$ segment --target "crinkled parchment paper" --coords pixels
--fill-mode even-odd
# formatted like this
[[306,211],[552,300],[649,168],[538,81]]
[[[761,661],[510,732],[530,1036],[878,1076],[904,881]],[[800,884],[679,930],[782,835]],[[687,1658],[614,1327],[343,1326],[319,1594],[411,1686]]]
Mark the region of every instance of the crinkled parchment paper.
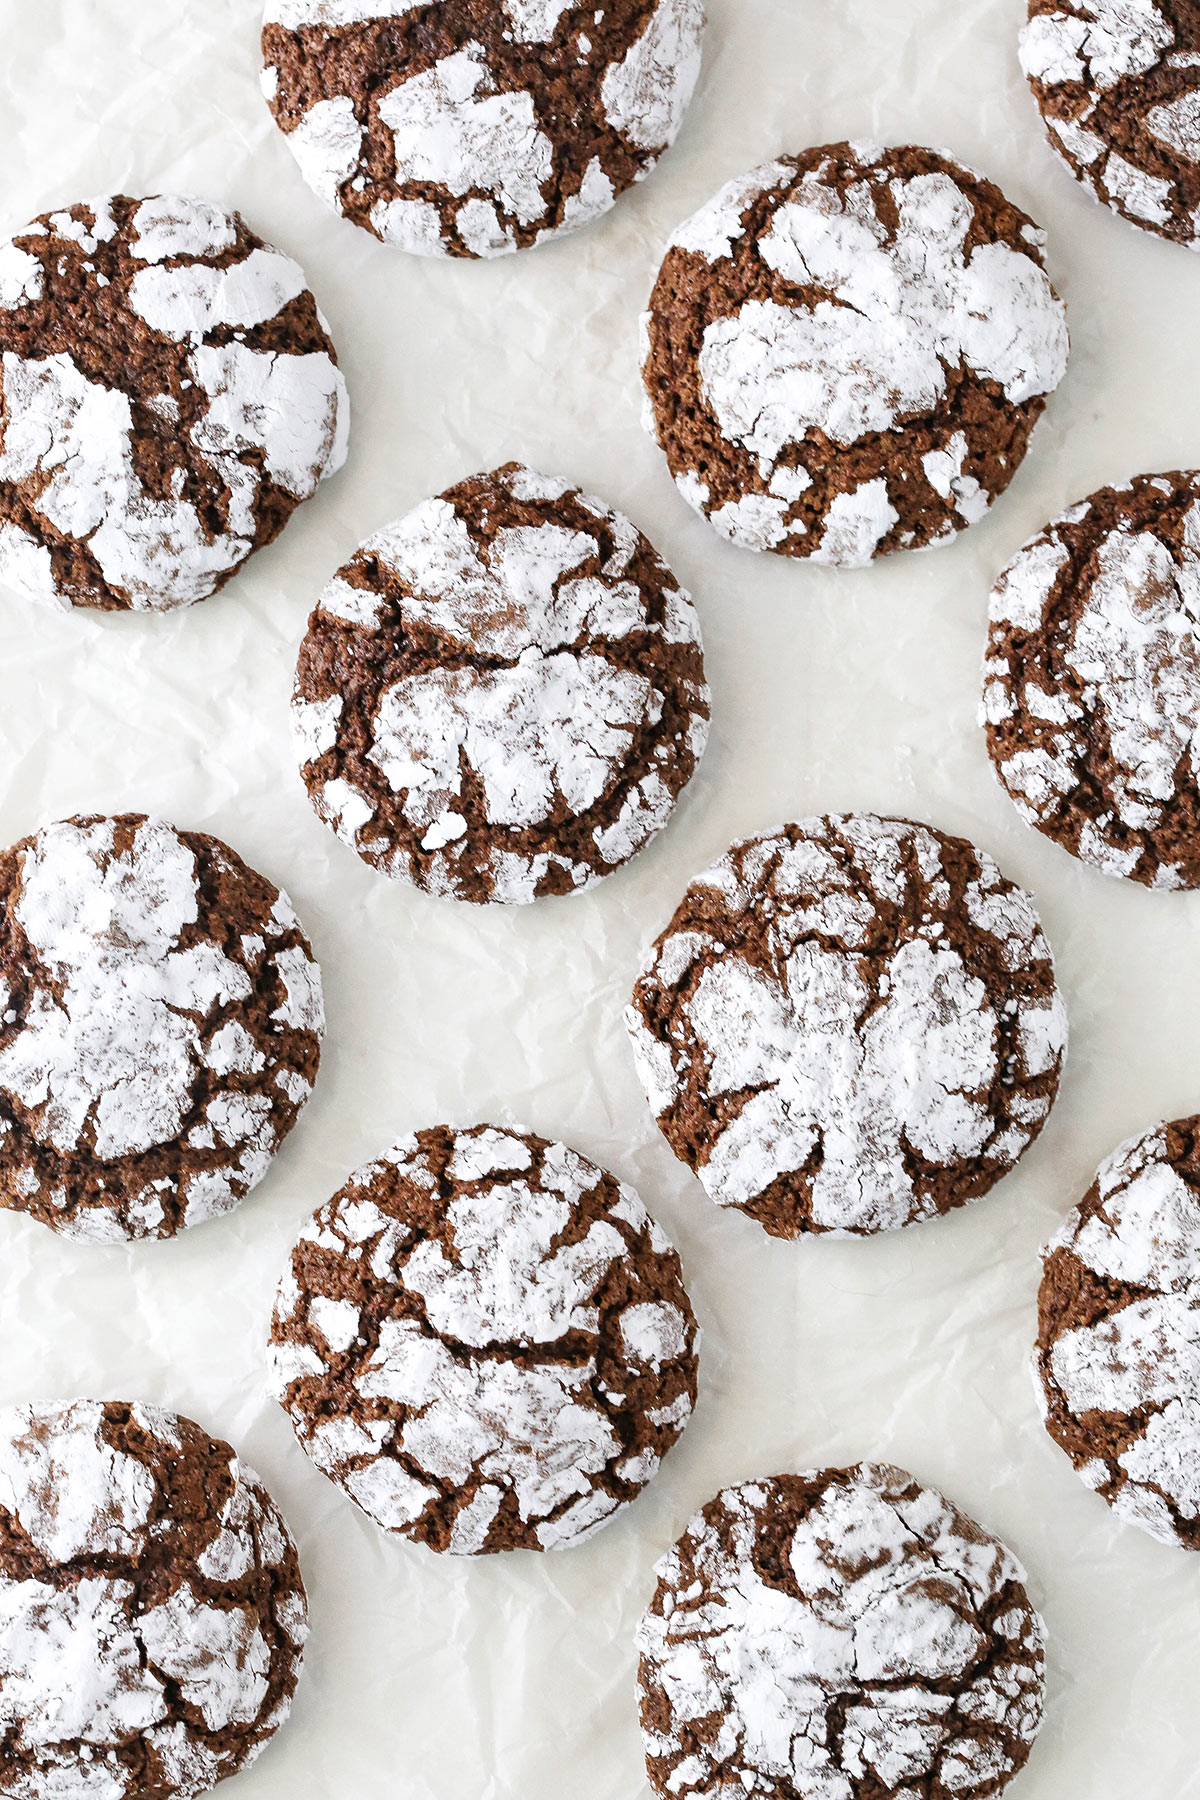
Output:
[[[1046,149],[1015,58],[1023,0],[712,0],[705,73],[679,144],[652,179],[586,235],[486,266],[408,259],[326,213],[303,184],[259,97],[256,0],[2,0],[0,144],[5,229],[94,191],[188,188],[242,209],[255,229],[301,260],[330,319],[357,409],[349,464],[219,598],[164,619],[56,615],[0,595],[4,841],[77,809],[144,808],[219,834],[291,892],[324,964],[330,1029],[318,1092],[271,1175],[233,1218],[129,1251],[70,1247],[33,1222],[0,1214],[0,1394],[86,1393],[170,1403],[232,1440],[258,1466],[298,1532],[315,1628],[294,1721],[235,1791],[298,1800],[628,1800],[646,1793],[633,1696],[633,1633],[657,1556],[717,1485],[761,1472],[869,1456],[899,1461],[1007,1537],[1024,1561],[1052,1635],[1049,1723],[1015,1794],[1026,1800],[1181,1800],[1200,1793],[1200,1561],[1117,1524],[1042,1433],[1028,1372],[1040,1244],[1121,1136],[1200,1105],[1200,896],[1159,895],[1088,872],[1021,825],[991,776],[975,714],[988,585],[1008,555],[1062,506],[1127,473],[1200,463],[1200,260],[1100,212]],[[732,838],[806,812],[857,805],[902,812],[977,839],[1038,896],[1071,1007],[1074,1047],[1060,1102],[1038,1146],[988,1200],[948,1220],[873,1242],[774,1243],[741,1215],[721,1215],[660,1141],[636,1084],[620,1015],[642,951],[694,874]],[[576,1552],[460,1563],[384,1538],[310,1468],[261,1388],[262,1343],[275,1279],[297,1224],[355,1165],[411,1126],[505,1116],[575,1144],[634,1182],[679,1243],[706,1332],[700,1411],[658,1481],[623,1519]],[[953,547],[850,575],[735,551],[687,511],[639,424],[635,326],[668,232],[724,180],[776,152],[850,134],[945,145],[991,174],[1050,230],[1050,266],[1072,312],[1074,363],[1007,498]],[[630,512],[696,595],[706,634],[716,724],[709,758],[670,831],[629,868],[586,895],[507,913],[432,901],[373,876],[312,817],[290,755],[286,711],[293,655],[319,586],[368,532],[461,476],[515,456],[574,478]]]

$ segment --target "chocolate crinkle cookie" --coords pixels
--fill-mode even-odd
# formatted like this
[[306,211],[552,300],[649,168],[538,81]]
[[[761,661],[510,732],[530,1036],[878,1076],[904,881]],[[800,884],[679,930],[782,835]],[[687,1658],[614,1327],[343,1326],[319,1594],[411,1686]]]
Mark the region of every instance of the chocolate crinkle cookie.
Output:
[[0,855],[0,1204],[26,1212],[73,1240],[98,1243],[168,1235],[231,1209],[262,1176],[312,1090],[324,1021],[319,970],[289,899],[217,839],[138,814],[73,818],[47,827]]
[[675,1250],[631,1189],[563,1145],[502,1128],[421,1130],[357,1173],[302,1231],[277,1296],[269,1353],[270,1383],[308,1454],[378,1525],[452,1554],[558,1549],[581,1542],[637,1496],[687,1423],[695,1404],[698,1333]]
[[1175,472],[1101,490],[1056,519],[1014,557],[993,588],[982,709],[989,751],[998,777],[1024,819],[1085,862],[1110,875],[1165,889],[1200,887],[1200,779],[1195,748],[1200,720],[1200,472]]
[[303,776],[317,814],[372,867],[435,895],[476,902],[521,903],[586,887],[632,857],[666,824],[706,745],[709,711],[699,625],[692,603],[648,541],[625,517],[560,481],[514,464],[462,482],[371,537],[329,585],[311,618],[298,661],[293,718]]
[[1165,1543],[1200,1551],[1200,1144],[1200,1117],[1165,1123],[1123,1143],[1102,1163],[1092,1187],[1048,1244],[1044,1257],[1036,1359],[1047,1431],[1071,1459],[1081,1479],[1108,1502],[1116,1515]]
[[260,1479],[228,1447],[185,1418],[148,1406],[77,1401],[0,1408],[0,1796],[32,1800],[192,1800],[255,1759],[289,1715],[307,1633],[306,1601],[294,1542]]
[[1007,1547],[940,1495],[894,1467],[866,1464],[752,1481],[724,1490],[698,1514],[656,1572],[659,1584],[638,1631],[641,1720],[650,1782],[669,1800],[749,1795],[779,1800],[994,1800],[1026,1762],[1043,1717],[1045,1631],[1026,1593],[1024,1572]]
[[643,325],[647,422],[683,495],[719,532],[741,546],[855,568],[891,551],[942,544],[979,519],[1008,485],[1025,454],[1032,429],[1065,371],[1069,349],[1065,313],[1043,266],[1044,234],[991,183],[946,155],[922,148],[840,143],[771,161],[728,185],[675,233],[663,262]]
[[267,0],[263,30],[264,94],[305,179],[325,203],[388,243],[425,255],[495,257],[574,230],[605,214],[623,190],[644,178],[675,139],[699,72],[705,9],[696,0],[391,0]]
[[692,884],[638,979],[627,1017],[637,1066],[661,1130],[718,1205],[740,1208],[775,1236],[791,1238],[810,1232],[860,1236],[929,1219],[986,1193],[1039,1134],[1055,1096],[1066,1048],[1067,1022],[1048,947],[1031,898],[970,842],[907,821],[851,814],[812,818],[737,844]]
[[1194,248],[1200,247],[1200,13],[1195,0],[1029,0],[1029,19],[1021,34],[1020,59],[1044,118],[1050,142],[1080,183],[1091,190],[1096,199],[1139,227]]
[[171,195],[138,200],[116,195],[41,216],[0,247],[0,580],[37,600],[109,610],[167,610],[201,600],[223,586],[253,552],[275,538],[293,511],[344,461],[350,409],[333,346],[299,265],[251,233],[239,216],[204,201]]

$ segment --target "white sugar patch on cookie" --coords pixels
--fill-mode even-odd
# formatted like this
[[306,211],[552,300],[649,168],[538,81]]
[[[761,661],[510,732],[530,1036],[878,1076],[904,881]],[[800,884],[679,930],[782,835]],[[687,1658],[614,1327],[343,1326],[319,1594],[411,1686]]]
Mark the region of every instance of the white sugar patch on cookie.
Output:
[[400,17],[420,9],[428,0],[267,0],[263,20],[264,24],[278,24],[289,29],[323,26],[329,28]]
[[422,73],[410,77],[386,93],[378,103],[379,117],[393,136],[397,181],[435,182],[459,198],[478,188],[495,196],[507,212],[526,225],[545,215],[546,203],[541,186],[553,172],[553,146],[538,126],[532,95],[525,91],[489,93],[488,66],[482,45],[470,44]]
[[660,150],[675,141],[700,70],[704,19],[702,0],[658,0],[643,30],[619,62],[612,63],[605,75],[601,90],[605,114],[610,124],[633,144],[647,150]]
[[1174,41],[1174,30],[1154,0],[1075,0],[1068,4],[1048,13],[1035,15],[1022,30],[1020,42],[1021,63],[1026,75],[1048,85],[1082,82],[1103,93],[1124,78],[1151,70]]
[[169,259],[214,257],[233,247],[238,239],[233,217],[214,204],[190,197],[174,195],[149,197],[141,203],[133,217],[132,255],[147,264],[160,264]]
[[966,194],[948,174],[936,173],[887,184],[899,216],[894,227],[882,225],[872,183],[859,181],[839,196],[811,174],[802,178],[759,242],[760,255],[774,271],[798,287],[820,287],[837,297],[804,306],[755,299],[706,327],[699,359],[702,388],[725,436],[750,451],[768,478],[782,449],[817,428],[842,446],[896,427],[904,418],[932,410],[946,395],[947,370],[961,367],[1000,384],[1015,405],[1052,391],[1066,370],[1067,342],[1063,312],[1044,271],[1032,257],[999,243],[964,249],[975,212]]

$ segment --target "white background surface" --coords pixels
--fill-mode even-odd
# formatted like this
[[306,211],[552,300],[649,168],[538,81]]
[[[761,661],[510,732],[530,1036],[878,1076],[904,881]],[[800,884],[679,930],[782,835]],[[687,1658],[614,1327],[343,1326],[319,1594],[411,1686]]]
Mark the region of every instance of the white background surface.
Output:
[[[168,1403],[229,1438],[259,1467],[298,1532],[315,1630],[292,1725],[229,1794],[302,1800],[638,1800],[645,1790],[633,1697],[633,1628],[652,1587],[651,1563],[721,1483],[791,1467],[882,1456],[941,1486],[1017,1549],[1052,1633],[1049,1722],[1013,1800],[1182,1800],[1200,1793],[1200,1561],[1115,1523],[1041,1431],[1027,1371],[1041,1243],[1121,1136],[1200,1106],[1200,895],[1159,895],[1091,873],[1021,826],[992,777],[974,717],[988,586],[1005,559],[1060,507],[1125,474],[1200,463],[1200,260],[1096,209],[1046,149],[1015,59],[1022,0],[711,0],[705,73],[679,144],[652,179],[588,234],[488,266],[410,260],[324,212],[300,178],[259,97],[255,0],[0,0],[0,143],[5,229],[92,192],[188,189],[238,207],[258,231],[301,260],[330,320],[356,408],[350,464],[222,596],[170,618],[57,616],[0,594],[4,842],[75,810],[141,808],[217,833],[291,892],[325,968],[330,1029],[318,1092],[271,1175],[238,1214],[167,1243],[113,1250],[69,1246],[29,1220],[0,1216],[0,1398],[79,1393]],[[1071,1009],[1074,1047],[1059,1104],[1038,1146],[988,1200],[947,1220],[875,1242],[776,1244],[740,1214],[720,1215],[658,1137],[635,1080],[619,1014],[643,952],[689,881],[731,839],[803,813],[854,805],[897,811],[976,838],[1037,895]],[[706,1334],[700,1411],[654,1487],[618,1522],[576,1552],[460,1563],[382,1536],[311,1469],[261,1387],[262,1342],[275,1279],[299,1221],[402,1129],[505,1115],[570,1142],[633,1181],[679,1242]],[[638,423],[635,326],[668,232],[725,179],[780,151],[865,134],[946,146],[984,169],[1049,229],[1051,271],[1070,308],[1075,359],[1014,485],[989,518],[948,549],[850,574],[735,551],[688,512]],[[704,621],[716,720],[711,751],[672,828],[640,860],[587,895],[505,913],[428,900],[370,873],[313,818],[291,760],[286,714],[294,652],[320,586],[367,532],[460,477],[513,456],[579,480],[632,514],[694,593]]]

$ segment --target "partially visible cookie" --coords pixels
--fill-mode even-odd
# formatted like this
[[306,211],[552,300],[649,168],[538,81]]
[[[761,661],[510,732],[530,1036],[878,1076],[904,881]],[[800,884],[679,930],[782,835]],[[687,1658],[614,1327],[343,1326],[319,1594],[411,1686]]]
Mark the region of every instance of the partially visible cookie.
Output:
[[1001,874],[991,857],[966,841],[908,821],[850,814],[812,818],[736,844],[692,885],[650,954],[626,1014],[636,1063],[661,1130],[718,1205],[740,1208],[775,1236],[870,1234],[938,1216],[989,1191],[1039,1134],[1056,1095],[1068,1027],[1049,949],[1029,894]]
[[279,1287],[269,1351],[269,1381],[309,1456],[379,1525],[444,1552],[474,1554],[512,1549],[553,1550],[581,1542],[637,1496],[687,1423],[695,1403],[698,1333],[675,1250],[631,1189],[563,1145],[500,1128],[422,1130],[355,1174],[303,1230]]
[[66,1237],[91,1243],[164,1236],[230,1210],[260,1180],[312,1090],[324,1024],[320,973],[288,897],[216,839],[137,814],[79,817],[50,825],[0,855],[0,1204],[31,1214]]
[[992,590],[982,712],[988,747],[998,777],[1025,821],[1095,868],[1157,888],[1200,887],[1200,783],[1196,747],[1200,726],[1200,473],[1174,472],[1100,490],[1053,521],[1011,560]]
[[699,71],[705,15],[701,0],[436,0],[267,0],[262,37],[265,97],[307,182],[325,203],[386,242],[428,256],[495,257],[577,229],[606,213],[622,190],[646,177],[675,138]]
[[259,1479],[228,1446],[185,1418],[148,1406],[80,1400],[0,1408],[0,1794],[21,1800],[192,1800],[253,1761],[288,1717],[308,1629],[306,1601],[295,1546],[285,1523]]
[[349,421],[347,393],[324,323],[299,265],[258,238],[237,215],[205,201],[176,196],[109,196],[39,217],[0,247],[0,581],[39,601],[112,610],[166,610],[199,601],[222,587],[254,551],[273,540],[296,507],[344,462]]
[[1026,1593],[1024,1572],[1008,1548],[943,1497],[892,1466],[864,1464],[757,1481],[726,1489],[698,1513],[656,1572],[659,1584],[638,1631],[641,1722],[650,1782],[668,1800],[757,1794],[775,1800],[994,1800],[1026,1762],[1043,1717],[1045,1630]]
[[920,148],[841,143],[778,159],[729,184],[675,233],[663,261],[646,314],[643,377],[648,403],[646,421],[684,498],[722,534],[741,546],[853,568],[889,552],[944,543],[980,518],[1012,480],[1048,396],[1063,377],[1069,352],[1065,313],[1045,270],[1042,232],[991,183],[944,154]]
[[459,483],[370,538],[331,582],[311,618],[299,657],[292,713],[303,776],[317,814],[371,866],[430,893],[475,902],[521,903],[586,887],[629,859],[663,828],[704,749],[710,717],[699,624],[692,602],[645,537],[625,517],[563,482],[513,464]]
[[1071,1459],[1082,1480],[1105,1499],[1119,1517],[1164,1542],[1200,1551],[1200,1118],[1191,1117],[1160,1125],[1121,1144],[1101,1165],[1094,1183],[1046,1247],[1039,1303],[1037,1364],[1047,1431]]
[[1045,121],[1050,142],[1078,180],[1101,202],[1135,225],[1193,248],[1200,247],[1200,16],[1194,0],[1029,0],[1029,17],[1020,37],[1021,62]]

